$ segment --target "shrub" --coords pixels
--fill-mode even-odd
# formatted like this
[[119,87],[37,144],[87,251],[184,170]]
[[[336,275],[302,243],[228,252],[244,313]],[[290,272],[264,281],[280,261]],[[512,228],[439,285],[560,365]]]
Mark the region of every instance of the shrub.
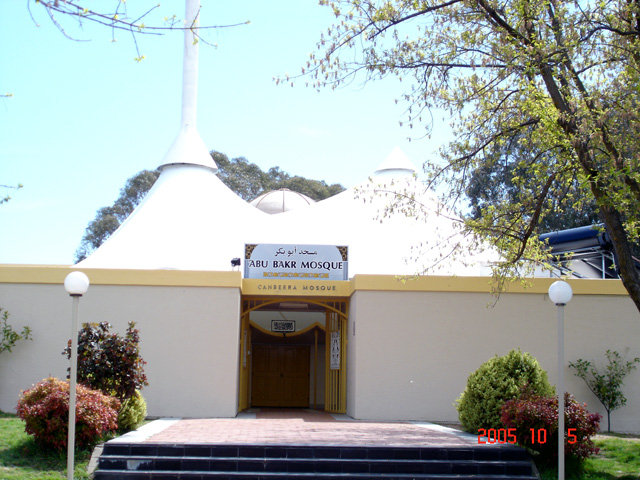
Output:
[[550,395],[554,394],[554,389],[548,381],[546,372],[542,368],[534,357],[527,353],[523,353],[518,349],[514,349],[506,355],[501,357],[497,355],[482,365],[473,373],[469,376],[466,388],[456,402],[460,422],[465,430],[472,433],[478,433],[478,429],[498,428],[502,427],[501,418],[501,408],[506,401],[519,397],[524,386],[533,392],[542,395]]
[[570,361],[569,366],[578,370],[575,375],[583,379],[589,388],[602,404],[607,412],[607,431],[611,431],[610,419],[611,411],[620,407],[626,405],[627,400],[625,396],[622,392],[623,380],[632,370],[636,369],[635,364],[640,362],[640,358],[636,357],[631,361],[623,362],[620,354],[616,351],[607,350],[606,353],[608,364],[602,373],[590,362],[579,358],[575,363]]
[[[40,382],[27,391],[23,392],[17,406],[17,414],[25,423],[25,430],[27,434],[33,435],[36,441],[44,446],[58,450],[64,450],[67,445],[69,414],[69,383],[55,378],[49,378]],[[116,398],[104,395],[100,392],[78,385],[76,392],[76,445],[80,447],[88,447],[98,442],[105,434],[116,431],[117,425],[117,413],[121,403]]]
[[19,333],[13,330],[13,328],[8,323],[9,313],[1,308],[0,309],[0,313],[2,313],[0,317],[0,354],[4,351],[11,352],[16,343],[20,340],[31,340],[31,328],[27,326],[23,327],[22,331]]
[[[140,355],[139,344],[139,332],[135,327],[135,322],[129,322],[127,331],[124,338],[116,333],[108,333],[111,326],[107,321],[99,324],[91,323],[85,323],[79,333],[78,340],[78,382],[109,395],[113,395],[122,401],[130,397],[143,386],[148,384],[144,369],[145,362]],[[71,339],[63,352],[70,359],[71,349]]]
[[[558,449],[558,402],[557,397],[536,395],[527,393],[517,399],[511,400],[505,403],[502,409],[502,423],[506,429],[515,429],[515,434],[518,444],[537,454],[536,463],[545,464],[550,464],[557,459]],[[589,413],[584,405],[579,404],[569,393],[565,393],[565,454],[578,460],[583,460],[591,455],[597,454],[599,450],[590,438],[598,432],[601,415],[597,413]]]
[[123,402],[118,415],[118,433],[124,433],[136,429],[144,420],[146,418],[147,408],[146,402],[140,392],[136,391],[134,395],[130,397]]

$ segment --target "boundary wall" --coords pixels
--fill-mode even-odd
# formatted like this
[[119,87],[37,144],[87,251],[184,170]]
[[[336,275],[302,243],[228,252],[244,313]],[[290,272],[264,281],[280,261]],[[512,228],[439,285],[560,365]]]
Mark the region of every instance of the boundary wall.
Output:
[[[547,297],[548,288],[555,279],[535,279],[527,289],[516,283],[498,299],[489,294],[488,278],[427,277],[402,283],[389,277],[356,277],[350,305],[348,368],[348,414],[355,418],[408,420],[457,421],[457,412],[454,403],[464,389],[469,375],[490,358],[518,348],[533,355],[547,372],[550,383],[557,385],[557,308]],[[606,411],[568,364],[580,358],[591,361],[603,370],[606,349],[616,350],[628,359],[640,356],[640,315],[619,280],[572,280],[573,298],[565,308],[565,388],[581,403],[587,403],[588,410],[602,413],[601,429],[606,430]],[[625,378],[623,390],[628,400],[627,405],[611,413],[612,430],[620,432],[640,432],[640,367]]]
[[[554,279],[533,279],[528,289],[513,283],[497,302],[490,294],[489,277],[424,277],[402,281],[392,276],[358,275],[346,282],[339,282],[331,296],[350,299],[347,346],[347,413],[354,418],[366,420],[403,420],[458,421],[454,403],[464,389],[468,375],[488,359],[517,347],[534,355],[548,373],[551,384],[557,382],[557,310],[545,293]],[[143,388],[150,416],[199,417],[232,417],[237,414],[240,323],[240,309],[242,294],[265,294],[293,296],[290,289],[263,290],[265,283],[242,279],[239,272],[107,270],[103,269],[80,269],[88,275],[92,284],[80,302],[80,323],[108,321],[116,332],[124,333],[128,321],[135,321],[141,336],[141,347],[150,386]],[[19,342],[12,352],[0,353],[0,411],[14,411],[20,392],[50,375],[65,379],[68,362],[61,352],[71,335],[71,301],[63,287],[64,278],[73,269],[67,266],[32,266],[0,265],[0,307],[10,312],[9,323],[17,331],[27,324],[33,331],[33,341]],[[593,394],[567,365],[580,357],[602,366],[606,349],[616,350],[629,359],[640,355],[640,315],[619,280],[570,280],[575,295],[565,309],[565,382],[568,390],[591,410],[606,413]],[[640,371],[635,370],[623,382],[628,404],[612,413],[612,431],[640,433]],[[272,280],[269,285],[289,285],[282,281]],[[606,417],[600,427],[606,429]]]
[[[107,321],[113,325],[111,331],[125,334],[128,321],[135,321],[140,333],[141,355],[147,363],[145,370],[150,384],[141,391],[148,403],[148,416],[198,417],[203,416],[234,417],[237,411],[238,350],[241,276],[238,272],[127,271],[82,269],[89,277],[91,285],[79,304],[79,323]],[[0,267],[0,306],[10,313],[9,322],[16,331],[27,325],[33,329],[33,341],[20,341],[12,351],[0,353],[0,410],[10,412],[15,410],[20,393],[49,375],[65,379],[69,362],[61,353],[71,335],[72,302],[63,287],[64,279],[72,269],[68,267]]]

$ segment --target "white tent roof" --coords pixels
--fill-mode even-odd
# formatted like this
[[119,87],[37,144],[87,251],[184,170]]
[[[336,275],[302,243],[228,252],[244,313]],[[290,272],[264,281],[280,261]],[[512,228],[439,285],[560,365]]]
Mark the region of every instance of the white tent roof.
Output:
[[[415,167],[397,147],[377,169],[371,181],[321,202],[277,215],[269,215],[250,205],[232,192],[216,176],[217,168],[196,129],[198,42],[194,42],[193,33],[187,28],[184,33],[183,86],[181,127],[161,166],[161,175],[140,205],[108,240],[78,266],[90,268],[163,269],[225,271],[231,269],[231,259],[244,256],[244,245],[272,243],[310,245],[349,246],[349,276],[360,273],[377,274],[411,275],[426,267],[438,266],[440,274],[475,275],[487,273],[485,257],[472,257],[465,251],[465,264],[448,256],[453,246],[465,244],[456,231],[456,220],[443,215],[437,201],[424,194],[421,184],[414,178]],[[425,221],[408,217],[402,207],[386,212],[394,195],[389,190],[404,190],[411,196],[417,198],[429,213]],[[186,0],[185,25],[197,24],[200,9],[198,0]]]
[[[299,210],[294,210],[277,215],[268,215],[241,199],[220,181],[213,169],[187,161],[165,165],[156,183],[133,213],[105,243],[78,266],[90,268],[165,269],[227,271],[231,269],[230,259],[244,256],[244,245],[258,243],[314,245],[345,245],[349,247],[349,277],[359,273],[376,274],[412,275],[422,268],[436,264],[441,268],[433,272],[439,274],[478,275],[488,273],[485,261],[463,263],[442,259],[459,240],[454,220],[438,214],[439,209],[436,200],[424,195],[422,186],[412,175],[414,168],[400,150],[396,149],[385,161],[374,177],[355,188]],[[421,200],[431,211],[426,221],[409,218],[401,210],[381,218],[393,195],[384,191],[408,191],[421,196]]]

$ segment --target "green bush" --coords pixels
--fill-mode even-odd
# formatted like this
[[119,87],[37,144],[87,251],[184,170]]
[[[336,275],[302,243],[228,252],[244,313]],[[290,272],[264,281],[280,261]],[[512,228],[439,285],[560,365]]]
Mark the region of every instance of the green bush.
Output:
[[134,395],[125,400],[122,404],[118,417],[118,433],[125,433],[136,429],[144,420],[146,418],[147,408],[146,402],[140,392],[141,391],[136,391]]
[[[46,447],[62,451],[67,447],[69,412],[69,383],[55,378],[49,378],[40,382],[22,394],[18,402],[17,411],[18,416],[25,422],[25,432],[35,437],[36,441]],[[113,397],[107,396],[98,391],[87,388],[81,385],[77,385],[76,394],[76,445],[83,448],[91,446],[99,441],[105,434],[117,431],[117,413],[120,407],[120,401]]]
[[554,394],[554,388],[548,381],[546,372],[542,369],[537,360],[529,354],[515,349],[503,357],[495,356],[481,366],[469,376],[466,387],[456,402],[460,422],[465,430],[472,433],[478,433],[479,428],[501,428],[501,410],[504,403],[509,400],[519,397],[525,388],[533,394],[546,395]]

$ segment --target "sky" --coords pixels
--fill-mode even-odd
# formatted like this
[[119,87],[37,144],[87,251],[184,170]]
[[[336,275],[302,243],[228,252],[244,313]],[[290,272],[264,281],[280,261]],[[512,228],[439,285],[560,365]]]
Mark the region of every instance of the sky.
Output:
[[[176,31],[160,36],[138,36],[138,47],[145,60],[136,63],[136,46],[127,32],[112,33],[107,27],[78,23],[69,18],[58,18],[72,40],[61,34],[41,6],[26,1],[4,0],[0,2],[0,92],[13,94],[8,98],[0,98],[0,185],[24,185],[19,191],[0,186],[0,198],[10,194],[12,200],[0,206],[0,264],[71,265],[86,228],[99,208],[112,205],[127,179],[144,169],[155,169],[162,161],[180,126],[183,33]],[[247,0],[240,2],[202,0],[201,19],[202,25],[226,25],[251,21],[248,25],[206,31],[202,38],[215,46],[200,44],[197,128],[208,149],[220,151],[232,158],[243,156],[264,170],[277,166],[287,173],[351,187],[367,179],[397,145],[418,168],[428,159],[433,160],[440,145],[450,136],[445,122],[438,123],[431,139],[400,125],[406,105],[395,102],[408,86],[392,79],[371,83],[356,82],[337,90],[326,89],[319,92],[300,81],[293,86],[276,84],[274,77],[300,73],[321,35],[335,20],[329,8],[318,5],[317,0]],[[148,18],[147,24],[160,23],[163,16],[184,16],[184,0],[161,0],[157,15]],[[116,0],[102,0],[91,3],[110,7]],[[149,4],[157,4],[140,0],[128,5]]]

